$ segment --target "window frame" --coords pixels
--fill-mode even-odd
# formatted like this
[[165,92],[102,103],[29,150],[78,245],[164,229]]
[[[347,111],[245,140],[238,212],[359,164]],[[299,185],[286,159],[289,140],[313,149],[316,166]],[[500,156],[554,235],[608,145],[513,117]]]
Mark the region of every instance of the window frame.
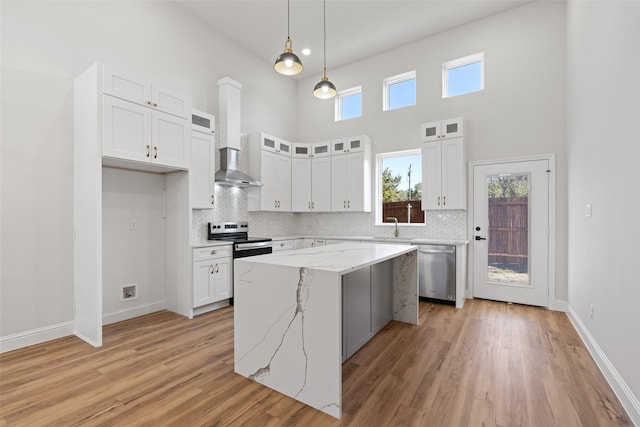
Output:
[[[485,86],[484,57],[484,52],[480,52],[475,54],[470,55],[460,58],[444,62],[442,66],[442,95],[443,99],[459,96],[484,90]],[[454,95],[448,95],[448,72],[452,69],[476,63],[480,62],[480,88],[475,90]]]
[[362,86],[356,86],[351,88],[340,91],[337,95],[335,99],[335,109],[334,120],[335,122],[349,120],[361,117],[363,116],[362,105],[362,98],[360,105],[360,115],[344,119],[342,117],[342,101],[344,98],[358,94],[362,95]]
[[389,91],[390,87],[394,84],[400,83],[411,80],[415,80],[416,84],[416,92],[417,92],[417,81],[416,70],[412,70],[407,72],[392,76],[383,79],[383,111],[390,111],[413,106],[417,105],[417,93],[414,94],[415,102],[412,104],[405,105],[401,107],[391,108],[389,106],[390,96]]
[[[374,226],[390,226],[395,227],[395,223],[391,222],[384,222],[382,216],[382,174],[383,170],[382,165],[383,159],[391,157],[400,157],[414,155],[420,155],[422,160],[422,148],[411,149],[391,152],[376,153],[376,165],[375,169],[376,173],[375,180],[376,189],[375,198],[375,215]],[[426,212],[425,214],[425,222],[419,223],[398,223],[399,226],[419,227],[426,225]],[[422,175],[421,177],[421,184],[422,182]]]

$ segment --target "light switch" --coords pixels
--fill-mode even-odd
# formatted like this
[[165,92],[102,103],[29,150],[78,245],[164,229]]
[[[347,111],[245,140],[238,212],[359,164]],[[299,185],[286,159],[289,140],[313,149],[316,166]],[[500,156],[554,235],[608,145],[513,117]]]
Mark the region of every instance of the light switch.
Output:
[[589,202],[587,205],[586,203],[586,210],[585,208],[586,217],[591,217],[592,215],[592,206]]

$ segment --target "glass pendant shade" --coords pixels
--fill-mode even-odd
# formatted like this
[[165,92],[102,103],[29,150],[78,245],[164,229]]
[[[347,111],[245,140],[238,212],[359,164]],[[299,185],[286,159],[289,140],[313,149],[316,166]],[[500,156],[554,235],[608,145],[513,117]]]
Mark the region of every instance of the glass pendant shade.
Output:
[[316,84],[313,91],[313,95],[318,98],[323,99],[328,99],[332,98],[336,96],[337,92],[335,85],[330,81],[328,79],[325,75],[320,82]]
[[293,53],[292,48],[292,42],[290,38],[287,39],[284,52],[279,55],[276,59],[274,66],[275,71],[281,74],[286,75],[296,75],[303,71],[303,67],[301,61],[297,55]]

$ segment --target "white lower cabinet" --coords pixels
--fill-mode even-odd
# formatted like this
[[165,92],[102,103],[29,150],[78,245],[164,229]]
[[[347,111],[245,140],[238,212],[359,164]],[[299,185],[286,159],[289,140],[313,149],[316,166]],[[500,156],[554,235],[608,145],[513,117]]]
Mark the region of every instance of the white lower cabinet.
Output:
[[303,239],[291,239],[287,240],[283,240],[273,241],[273,245],[272,249],[274,253],[275,252],[287,250],[302,249],[303,247]]
[[193,250],[193,308],[199,307],[233,297],[232,276],[232,268],[233,262],[232,258],[231,247],[212,247],[198,248]]

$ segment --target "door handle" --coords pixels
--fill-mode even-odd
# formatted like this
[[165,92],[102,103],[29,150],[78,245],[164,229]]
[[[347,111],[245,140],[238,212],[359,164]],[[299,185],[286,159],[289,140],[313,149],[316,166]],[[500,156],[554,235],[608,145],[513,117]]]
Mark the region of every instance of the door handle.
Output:
[[480,237],[482,236],[475,236],[475,240],[477,241],[484,240],[488,240],[485,238]]

